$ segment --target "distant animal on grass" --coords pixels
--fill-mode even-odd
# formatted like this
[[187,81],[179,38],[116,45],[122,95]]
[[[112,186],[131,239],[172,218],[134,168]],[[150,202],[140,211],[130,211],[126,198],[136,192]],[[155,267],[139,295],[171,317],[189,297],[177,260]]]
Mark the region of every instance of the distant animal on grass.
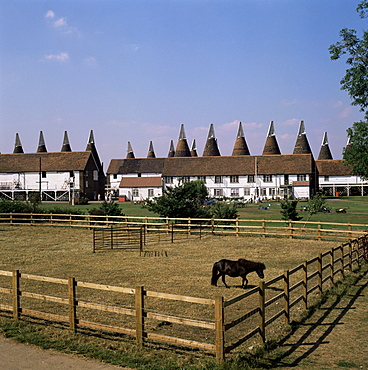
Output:
[[259,262],[250,261],[242,258],[235,261],[224,259],[214,263],[212,270],[211,286],[217,286],[217,282],[220,276],[222,277],[222,281],[227,289],[228,285],[226,284],[225,277],[227,275],[231,277],[242,277],[242,288],[245,288],[248,283],[246,276],[252,272],[256,272],[261,279],[265,278],[263,272],[266,268],[264,264]]

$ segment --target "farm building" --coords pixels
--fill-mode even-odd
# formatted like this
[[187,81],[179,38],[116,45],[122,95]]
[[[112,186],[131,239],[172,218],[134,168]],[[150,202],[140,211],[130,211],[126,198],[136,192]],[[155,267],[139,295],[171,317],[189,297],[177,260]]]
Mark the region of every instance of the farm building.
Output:
[[305,133],[303,120],[300,124],[298,135],[293,154],[282,155],[275,136],[273,121],[270,125],[262,155],[250,155],[241,123],[240,122],[233,150],[232,156],[221,156],[219,151],[212,123],[210,127],[204,151],[202,156],[198,156],[194,141],[190,149],[187,142],[183,125],[182,124],[176,149],[171,141],[167,158],[156,158],[151,142],[147,158],[135,158],[131,145],[128,142],[128,153],[126,159],[112,159],[107,172],[108,189],[114,195],[130,201],[140,201],[160,195],[167,186],[175,186],[181,182],[199,179],[204,181],[209,191],[211,197],[218,198],[243,199],[247,201],[259,199],[272,199],[288,197],[301,198],[308,198],[314,195],[319,189],[319,173]]
[[[316,163],[319,175],[319,184],[320,188],[326,195],[333,196],[364,196],[368,195],[368,182],[361,179],[360,177],[352,175],[350,169],[345,165],[343,160],[334,160],[330,151],[326,132],[325,131],[319,155]],[[349,142],[349,138],[346,146],[348,149]]]
[[61,152],[47,152],[43,134],[41,130],[38,147],[36,153],[24,153],[18,133],[16,136],[15,145],[13,154],[0,154],[0,195],[2,199],[28,200],[31,193],[42,193],[42,200],[58,200],[69,201],[83,197],[91,200],[104,199],[105,177],[102,166],[95,145],[93,131],[91,131],[85,151],[72,152],[68,136],[65,131]]

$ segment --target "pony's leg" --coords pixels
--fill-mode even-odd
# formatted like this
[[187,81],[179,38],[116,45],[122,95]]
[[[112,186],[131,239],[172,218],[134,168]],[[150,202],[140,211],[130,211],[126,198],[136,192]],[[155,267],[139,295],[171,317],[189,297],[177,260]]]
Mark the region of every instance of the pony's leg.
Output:
[[245,277],[247,276],[243,276],[242,279],[242,287],[243,289],[247,286],[248,282],[247,278]]
[[225,274],[222,274],[222,281],[227,289],[228,288],[229,288],[227,284],[226,283],[225,278]]

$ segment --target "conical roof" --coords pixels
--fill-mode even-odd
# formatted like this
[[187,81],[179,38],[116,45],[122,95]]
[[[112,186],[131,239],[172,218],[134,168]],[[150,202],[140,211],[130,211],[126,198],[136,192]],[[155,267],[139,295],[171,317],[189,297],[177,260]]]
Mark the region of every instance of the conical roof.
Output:
[[20,139],[19,135],[20,134],[16,133],[15,144],[13,153],[24,153]]
[[191,156],[194,157],[198,157],[196,145],[196,142],[194,138],[193,140],[190,152],[191,152]]
[[190,157],[191,155],[187,141],[184,129],[184,125],[182,124],[181,123],[181,127],[178,141],[174,157]]
[[304,121],[301,121],[300,124],[297,139],[294,148],[293,154],[312,154],[311,149],[309,143],[307,139],[306,134],[304,123]]
[[90,133],[86,149],[86,151],[93,150],[94,147],[95,149],[95,142],[94,137],[93,130],[91,130]]
[[63,143],[61,151],[64,152],[70,152],[72,151],[69,141],[67,131],[65,131],[64,134]]
[[135,156],[130,142],[128,141],[127,156],[126,155],[127,160],[129,158],[135,158]]
[[281,154],[276,138],[274,130],[274,124],[272,120],[270,123],[266,141],[262,155],[274,155]]
[[173,140],[170,141],[170,146],[169,150],[168,157],[174,157],[175,155],[175,150]]
[[241,122],[239,122],[237,136],[233,150],[232,155],[232,156],[243,155],[250,155],[250,153],[246,142],[244,133]]
[[154,151],[153,144],[153,143],[154,142],[150,141],[148,153],[147,158],[156,158]]
[[37,152],[47,152],[47,151],[44,138],[43,133],[44,132],[40,131],[39,141],[38,145]]
[[333,159],[332,154],[329,147],[327,136],[327,132],[324,132],[324,134],[318,158],[318,160],[326,160]]
[[220,154],[217,143],[217,139],[215,137],[214,128],[212,123],[210,126],[208,135],[205,147],[203,152],[203,156],[220,156]]

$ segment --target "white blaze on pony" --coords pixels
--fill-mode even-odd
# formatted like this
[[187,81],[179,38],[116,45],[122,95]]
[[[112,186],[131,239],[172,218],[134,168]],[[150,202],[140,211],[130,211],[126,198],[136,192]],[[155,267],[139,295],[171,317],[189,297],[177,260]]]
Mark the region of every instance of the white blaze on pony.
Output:
[[251,272],[255,271],[262,280],[264,277],[263,269],[267,269],[263,263],[250,261],[245,259],[240,259],[237,261],[233,261],[225,259],[221,260],[213,264],[212,272],[211,285],[217,286],[217,282],[220,276],[222,277],[222,281],[227,289],[228,287],[225,280],[225,275],[232,277],[242,277],[242,288],[245,288],[248,283],[246,276]]

